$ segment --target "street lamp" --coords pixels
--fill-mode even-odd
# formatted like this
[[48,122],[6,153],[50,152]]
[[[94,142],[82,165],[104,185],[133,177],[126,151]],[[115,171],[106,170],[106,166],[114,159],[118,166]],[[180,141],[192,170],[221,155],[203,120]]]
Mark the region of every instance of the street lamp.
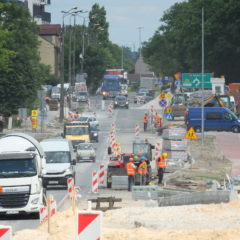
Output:
[[77,7],[74,7],[67,11],[60,11],[63,13],[62,20],[62,25],[61,42],[61,51],[60,49],[61,56],[61,60],[60,77],[61,81],[60,98],[60,110],[59,121],[62,122],[63,122],[64,116],[64,30],[65,26],[64,25],[64,21],[65,17],[71,14],[71,10],[72,11],[77,9]]

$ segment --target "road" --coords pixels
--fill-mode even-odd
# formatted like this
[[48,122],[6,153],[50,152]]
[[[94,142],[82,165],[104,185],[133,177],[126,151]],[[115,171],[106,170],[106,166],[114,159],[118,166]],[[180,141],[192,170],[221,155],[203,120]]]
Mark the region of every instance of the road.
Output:
[[[114,110],[113,114],[110,118],[106,110],[104,111],[101,110],[101,97],[94,97],[92,100],[92,110],[96,111],[98,119],[100,123],[99,142],[95,144],[96,148],[96,155],[97,155],[95,163],[89,162],[85,162],[77,163],[76,170],[76,186],[80,187],[80,192],[82,199],[84,199],[91,195],[91,177],[92,171],[99,169],[100,162],[106,164],[108,158],[107,157],[108,134],[112,123],[116,123],[116,134],[118,138],[122,144],[122,149],[125,151],[131,151],[131,143],[134,138],[135,132],[135,123],[142,120],[142,117],[145,111],[141,109],[134,109],[137,107],[131,103],[130,109],[118,109]],[[36,228],[39,224],[39,220],[28,216],[9,216],[1,219],[0,224],[3,225],[8,225],[12,226],[13,232],[28,228],[29,229]],[[53,195],[58,204],[64,197],[67,193],[67,191],[63,189],[48,189],[47,194]],[[49,120],[54,119],[54,115],[51,111]],[[106,101],[106,107],[111,102]]]

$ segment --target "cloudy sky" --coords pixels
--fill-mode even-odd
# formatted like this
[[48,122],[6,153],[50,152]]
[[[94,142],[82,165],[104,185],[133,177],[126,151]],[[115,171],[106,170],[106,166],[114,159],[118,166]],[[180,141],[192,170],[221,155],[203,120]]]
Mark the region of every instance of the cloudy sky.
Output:
[[[160,25],[160,19],[165,11],[176,2],[181,2],[185,0],[51,0],[51,5],[46,7],[46,11],[51,12],[52,16],[52,24],[58,23],[61,24],[62,18],[61,10],[68,10],[75,6],[77,6],[81,9],[88,11],[90,11],[93,4],[97,3],[101,6],[105,7],[107,14],[107,20],[110,24],[109,31],[111,41],[120,45],[122,45],[137,49],[139,46],[139,27],[141,27],[141,37],[142,41],[145,41],[152,37],[154,33]],[[81,21],[80,17],[78,21]]]

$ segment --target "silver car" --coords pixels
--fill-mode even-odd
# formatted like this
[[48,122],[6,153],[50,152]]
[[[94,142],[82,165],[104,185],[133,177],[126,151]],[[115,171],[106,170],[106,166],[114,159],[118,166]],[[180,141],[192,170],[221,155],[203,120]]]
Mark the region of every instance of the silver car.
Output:
[[84,160],[92,160],[94,163],[96,160],[96,154],[95,149],[93,145],[94,144],[88,143],[80,143],[77,147],[77,153],[76,151],[77,156],[77,160],[78,162]]

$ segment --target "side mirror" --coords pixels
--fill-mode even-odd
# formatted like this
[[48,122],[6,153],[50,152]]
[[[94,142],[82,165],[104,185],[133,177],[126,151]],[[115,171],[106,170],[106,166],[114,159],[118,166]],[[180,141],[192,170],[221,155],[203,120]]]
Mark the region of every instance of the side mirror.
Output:
[[72,165],[76,165],[76,159],[73,159],[72,161]]

